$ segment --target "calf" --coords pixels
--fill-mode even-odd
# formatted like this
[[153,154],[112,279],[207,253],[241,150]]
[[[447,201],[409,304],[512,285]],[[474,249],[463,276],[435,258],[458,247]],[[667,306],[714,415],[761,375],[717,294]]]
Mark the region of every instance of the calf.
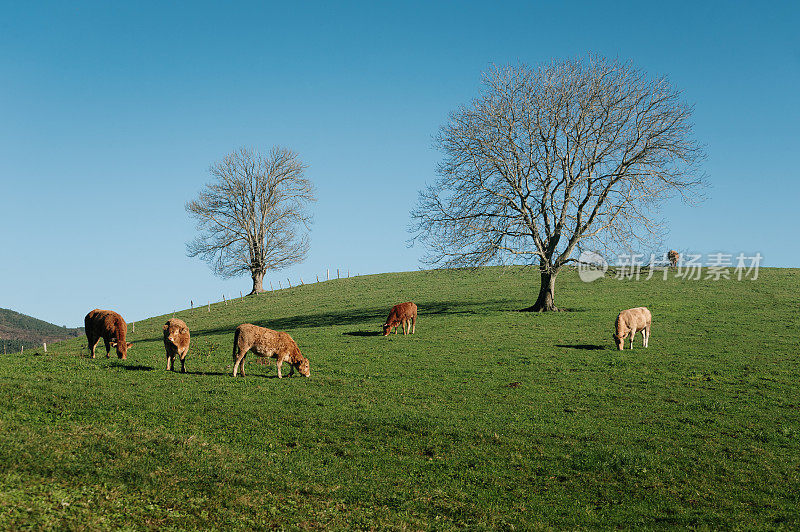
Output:
[[615,323],[615,332],[613,336],[619,350],[624,350],[624,339],[630,334],[630,341],[631,349],[633,349],[633,343],[636,332],[642,331],[643,341],[643,347],[648,347],[650,335],[651,323],[652,319],[650,311],[645,307],[639,307],[621,311],[618,316]]
[[404,335],[408,334],[407,328],[410,329],[412,334],[415,332],[415,326],[417,315],[417,306],[411,302],[407,302],[396,305],[392,308],[388,317],[383,327],[383,336],[388,336],[393,328],[397,335],[397,327],[402,324]]
[[92,358],[95,358],[95,348],[100,339],[103,339],[107,353],[106,357],[109,358],[110,354],[110,348],[115,346],[119,359],[127,359],[127,349],[131,347],[132,343],[126,343],[127,326],[125,321],[118,313],[108,310],[94,309],[87,314],[84,321],[89,350]]
[[190,335],[188,327],[184,321],[176,318],[172,318],[167,321],[163,327],[163,339],[166,352],[167,361],[166,366],[167,371],[173,370],[176,355],[179,356],[181,364],[181,373],[185,373],[185,358],[188,352],[190,340]]
[[242,324],[235,330],[233,350],[233,376],[236,377],[237,371],[241,369],[242,376],[245,376],[244,365],[244,359],[248,351],[251,351],[260,357],[270,357],[276,359],[278,378],[282,378],[281,366],[285,362],[290,362],[290,377],[294,372],[295,368],[305,377],[310,377],[310,363],[302,354],[297,345],[290,335],[281,331],[276,331],[251,324]]

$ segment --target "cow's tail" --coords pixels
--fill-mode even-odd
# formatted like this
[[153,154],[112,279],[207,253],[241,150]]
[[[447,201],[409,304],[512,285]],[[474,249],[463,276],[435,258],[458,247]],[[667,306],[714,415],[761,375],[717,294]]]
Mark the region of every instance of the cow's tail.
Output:
[[240,329],[238,328],[235,330],[234,337],[232,355],[232,360],[234,365],[236,363],[237,355],[237,349],[239,341],[240,333]]

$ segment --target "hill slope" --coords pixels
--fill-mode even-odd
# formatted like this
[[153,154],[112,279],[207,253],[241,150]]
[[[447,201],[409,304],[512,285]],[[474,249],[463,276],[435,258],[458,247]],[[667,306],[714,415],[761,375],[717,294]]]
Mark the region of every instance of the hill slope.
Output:
[[[426,529],[649,528],[800,528],[800,468],[800,318],[796,292],[800,270],[763,269],[758,281],[604,280],[585,285],[570,271],[559,277],[556,303],[573,311],[543,315],[515,312],[531,303],[539,287],[535,270],[486,268],[481,270],[401,273],[328,281],[177,313],[193,330],[186,374],[166,373],[161,328],[168,315],[137,323],[127,361],[85,358],[85,338],[60,343],[46,354],[0,359],[0,528],[73,528],[260,529],[270,527],[333,529],[396,528]],[[275,379],[275,367],[248,364],[246,378],[230,377],[232,331],[244,321],[288,331],[311,362],[311,378]],[[611,339],[613,321],[620,309],[648,305],[654,318],[650,348],[615,351]],[[377,336],[391,305],[410,299],[420,307],[416,335]]]
[[43,342],[50,344],[63,340],[80,336],[84,334],[83,328],[71,328],[61,327],[8,309],[0,308],[0,342],[7,352],[18,352],[23,345],[27,349],[41,347]]

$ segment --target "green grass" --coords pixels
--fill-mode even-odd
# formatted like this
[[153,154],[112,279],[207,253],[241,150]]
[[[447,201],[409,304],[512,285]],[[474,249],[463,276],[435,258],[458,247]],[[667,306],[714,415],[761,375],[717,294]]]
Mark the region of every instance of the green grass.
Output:
[[[410,529],[669,528],[797,529],[800,525],[800,308],[798,304],[799,269],[762,269],[758,281],[604,280],[584,285],[572,271],[558,277],[556,302],[571,312],[540,314],[515,312],[534,301],[539,275],[531,269],[486,268],[475,271],[414,272],[350,278],[309,285],[179,313],[193,331],[186,374],[166,373],[161,327],[170,314],[137,323],[128,360],[86,359],[85,338],[48,347],[48,354],[7,355],[0,362],[0,529],[256,529],[274,527],[324,529],[406,528]],[[275,379],[275,365],[261,366],[248,354],[247,378],[230,377],[233,329],[245,321],[289,332],[311,362],[311,378]],[[648,305],[654,319],[650,348],[615,351],[610,334],[619,309]],[[419,304],[417,335],[383,337],[376,335],[392,304],[409,300]]]

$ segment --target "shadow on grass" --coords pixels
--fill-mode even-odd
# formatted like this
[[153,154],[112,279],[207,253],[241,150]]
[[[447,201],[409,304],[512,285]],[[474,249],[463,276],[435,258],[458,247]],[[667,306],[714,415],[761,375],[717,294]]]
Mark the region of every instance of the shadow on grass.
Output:
[[[385,322],[386,317],[391,309],[389,305],[384,307],[345,310],[320,314],[294,316],[272,319],[255,320],[250,322],[256,325],[276,330],[290,330],[306,328],[326,327],[340,325],[353,325],[374,322],[377,329]],[[510,300],[496,300],[476,302],[438,302],[418,304],[419,319],[424,320],[426,316],[445,315],[475,315],[487,311],[494,311],[505,310]],[[230,322],[221,326],[207,329],[200,329],[191,333],[194,338],[227,333],[233,334],[237,326],[244,322]],[[355,331],[354,336],[362,335],[369,336],[368,332]]]
[[590,309],[586,308],[578,307],[573,308],[559,307],[553,311],[541,312],[532,310],[532,307],[528,307],[524,308],[511,310],[514,312],[522,312],[531,314],[536,315],[541,315],[551,313],[553,312],[558,313],[586,312]]
[[360,337],[371,337],[380,336],[383,334],[378,331],[352,331],[350,332],[341,333],[344,335]]
[[[188,375],[205,376],[225,376],[230,377],[233,381],[234,379],[232,376],[231,372],[218,372],[188,371],[184,374]],[[245,379],[253,377],[254,378],[260,378],[277,379],[277,374],[265,374],[253,373],[248,371],[247,375],[243,378],[240,373],[235,379],[245,378]],[[288,374],[284,374],[284,378],[288,378]]]
[[154,367],[141,365],[130,365],[120,362],[111,362],[108,367],[113,368],[122,369],[130,371],[151,371],[155,369]]
[[604,350],[607,348],[601,345],[583,344],[566,345],[564,344],[557,344],[555,347],[567,348],[585,350]]

